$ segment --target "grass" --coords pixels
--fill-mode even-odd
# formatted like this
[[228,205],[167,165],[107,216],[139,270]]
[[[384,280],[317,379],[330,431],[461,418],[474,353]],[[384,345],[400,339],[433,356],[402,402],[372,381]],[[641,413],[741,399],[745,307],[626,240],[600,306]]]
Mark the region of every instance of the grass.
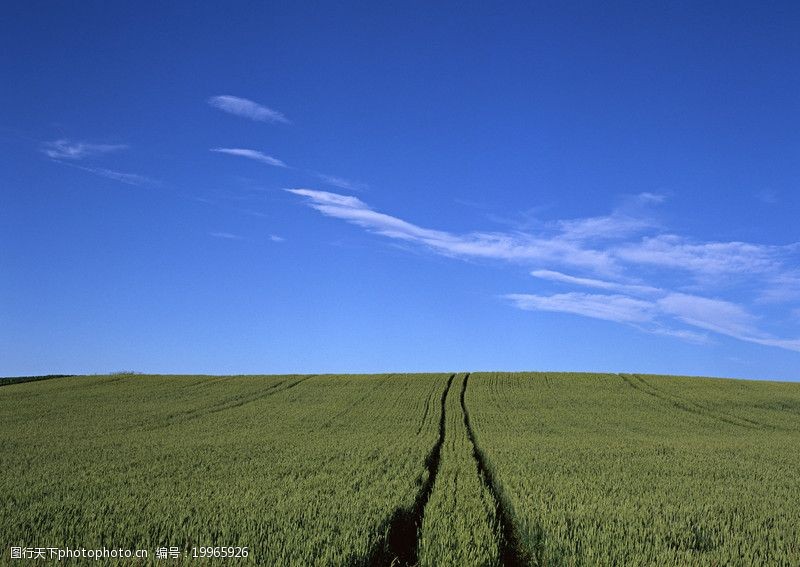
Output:
[[472,445],[467,433],[459,393],[463,390],[464,376],[460,375],[448,394],[446,405],[446,427],[440,469],[436,479],[436,485],[425,511],[420,537],[420,565],[428,566],[499,565],[498,525],[494,500],[478,470],[472,452]]
[[[527,373],[398,375],[252,376],[156,376],[121,373],[109,376],[73,377],[12,383],[0,390],[0,563],[7,562],[11,546],[144,548],[210,546],[249,546],[248,564],[281,565],[682,565],[799,565],[800,557],[800,384],[632,375]],[[187,554],[170,565],[196,563]]]
[[21,384],[1,389],[0,411],[0,545],[6,555],[11,545],[143,548],[209,546],[250,546],[252,562],[268,565],[341,565],[365,559],[378,543],[390,514],[414,500],[420,476],[425,475],[424,458],[437,435],[438,417],[435,401],[448,376],[392,376],[249,377],[145,376],[80,377]]
[[797,565],[800,561],[800,479],[794,471],[800,470],[800,420],[794,410],[800,401],[799,385],[690,378],[571,374],[473,374],[469,396],[477,438],[491,461],[514,520],[525,554],[537,565]]

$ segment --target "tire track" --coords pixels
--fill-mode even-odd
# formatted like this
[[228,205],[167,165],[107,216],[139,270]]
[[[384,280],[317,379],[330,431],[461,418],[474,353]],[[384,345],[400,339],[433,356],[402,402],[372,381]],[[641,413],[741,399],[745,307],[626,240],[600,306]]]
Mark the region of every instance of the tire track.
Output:
[[743,416],[734,414],[717,409],[715,409],[708,404],[690,400],[676,393],[670,393],[652,383],[639,374],[633,374],[634,378],[654,391],[697,408],[699,412],[703,412],[710,416],[720,419],[738,420],[754,427],[772,427],[768,425]]
[[422,524],[425,509],[433,489],[441,460],[441,449],[445,439],[446,427],[446,400],[455,375],[452,373],[441,396],[441,407],[438,439],[424,460],[427,474],[411,508],[397,508],[382,531],[385,535],[376,544],[365,562],[357,562],[353,565],[367,565],[371,567],[409,567],[418,564],[419,530]]
[[359,399],[351,403],[342,410],[338,412],[331,417],[324,423],[320,427],[324,429],[329,428],[339,419],[346,415],[355,408],[360,406],[364,404],[365,400],[373,393],[368,391],[367,393],[363,394]]
[[199,389],[216,383],[222,381],[228,380],[231,378],[224,376],[206,376],[198,382],[186,385],[185,388],[186,390]]
[[477,473],[483,483],[491,494],[495,504],[496,514],[499,521],[500,536],[499,547],[501,565],[508,567],[519,567],[530,564],[525,559],[512,519],[510,511],[491,469],[487,464],[487,458],[478,445],[472,427],[465,399],[470,374],[468,372],[464,378],[460,395],[460,401],[467,434],[473,448],[473,456],[476,462]]
[[416,433],[417,437],[420,434],[426,422],[430,407],[430,403],[434,393],[435,389],[431,389],[431,391],[428,396],[426,400],[425,406],[424,413],[419,426]]
[[705,403],[689,400],[684,397],[677,394],[671,394],[658,387],[640,375],[637,374],[633,376],[638,379],[641,383],[645,384],[655,391],[698,408],[698,411],[704,412],[708,415],[724,421],[727,419],[743,422],[755,428],[773,428],[773,426],[742,416],[716,409]]
[[763,424],[746,418],[731,416],[720,412],[716,412],[701,404],[687,400],[681,397],[667,393],[646,381],[639,375],[630,375],[618,374],[628,385],[637,390],[669,404],[675,407],[702,417],[713,419],[736,426],[753,429],[757,429],[767,427]]
[[180,412],[167,416],[166,422],[148,429],[159,429],[173,425],[185,423],[216,413],[248,404],[278,393],[284,392],[315,376],[316,375],[309,375],[296,380],[281,388],[289,379],[282,380],[273,384],[266,388],[250,395],[229,398],[208,406]]
[[234,400],[224,404],[220,404],[202,415],[207,415],[238,407],[251,403],[272,395],[285,392],[295,387],[305,381],[316,375],[310,375],[291,382],[283,388],[279,388],[289,380],[284,380],[261,392],[255,395],[245,397]]

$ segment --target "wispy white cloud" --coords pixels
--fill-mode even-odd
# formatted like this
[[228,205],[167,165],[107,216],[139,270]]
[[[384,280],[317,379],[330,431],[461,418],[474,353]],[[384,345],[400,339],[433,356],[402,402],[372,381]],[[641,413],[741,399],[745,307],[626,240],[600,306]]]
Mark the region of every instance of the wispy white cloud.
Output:
[[743,340],[767,346],[769,346],[800,352],[800,339],[790,339],[768,338],[742,337],[735,337]]
[[75,163],[89,158],[96,157],[106,154],[127,149],[128,145],[116,144],[95,144],[64,139],[43,143],[40,147],[40,151],[57,163],[71,167],[102,177],[130,185],[140,186],[158,184],[157,180],[138,174],[119,171],[107,168],[86,166]]
[[567,240],[585,242],[589,241],[596,244],[606,241],[622,240],[659,227],[659,224],[650,212],[653,206],[661,203],[666,199],[663,195],[646,192],[635,195],[626,195],[610,214],[583,218],[560,220],[548,223],[558,229],[559,237]]
[[771,205],[776,205],[779,201],[778,195],[776,191],[769,189],[764,189],[756,193],[756,198],[764,204]]
[[341,177],[324,174],[319,173],[315,175],[326,184],[350,191],[361,191],[366,189],[366,185],[348,180]]
[[[755,315],[739,301],[734,301],[684,292],[687,285],[706,292],[736,285],[755,293],[754,304],[763,301],[797,300],[794,291],[800,291],[800,274],[794,266],[800,258],[800,243],[779,246],[736,242],[702,242],[672,234],[658,233],[662,227],[647,214],[636,215],[636,209],[660,202],[664,197],[647,193],[630,199],[625,206],[605,216],[540,223],[538,232],[483,232],[455,233],[422,227],[399,218],[374,210],[357,197],[310,189],[286,189],[291,193],[303,197],[309,206],[326,216],[343,220],[384,236],[418,244],[444,257],[481,258],[532,265],[538,268],[531,272],[534,277],[554,283],[610,291],[614,294],[593,294],[573,291],[548,295],[520,293],[503,296],[519,308],[527,310],[564,312],[626,324],[650,333],[674,337],[697,343],[709,342],[705,333],[710,332],[753,343],[800,351],[800,339],[782,338],[763,329],[765,321]],[[570,267],[584,274],[570,275],[553,267]],[[660,286],[639,283],[648,277],[658,277]],[[671,289],[663,282],[677,282],[680,289]]]
[[322,191],[298,188],[299,189],[286,189],[287,192],[308,198],[311,206],[315,208],[321,205],[331,205],[340,206],[345,208],[358,209],[368,209],[365,203],[356,197],[343,195]]
[[674,329],[657,325],[644,326],[633,326],[640,330],[651,334],[675,338],[698,345],[705,345],[712,342],[707,334],[685,329]]
[[287,164],[281,160],[256,150],[239,148],[213,148],[209,151],[243,157],[276,167],[287,168]]
[[242,238],[241,236],[233,233],[221,231],[211,232],[208,234],[213,237],[222,239],[231,240],[241,240]]
[[269,218],[269,215],[261,211],[255,210],[253,209],[241,208],[234,209],[243,214],[259,218]]
[[160,181],[142,175],[131,173],[118,171],[105,168],[91,167],[87,167],[61,161],[57,161],[59,163],[102,177],[126,184],[136,186],[158,185]]
[[657,302],[663,312],[674,316],[688,324],[747,342],[776,347],[800,352],[800,338],[790,339],[776,337],[758,328],[759,318],[749,312],[741,306],[732,302],[677,293],[673,293]]
[[126,149],[129,146],[121,144],[96,144],[65,139],[60,139],[53,141],[45,142],[41,144],[40,151],[50,158],[58,160],[71,160],[76,161]]
[[764,287],[760,291],[756,299],[757,303],[770,304],[794,302],[800,300],[800,269],[791,269],[784,271],[778,270],[777,273],[767,276]]
[[656,302],[658,307],[663,313],[673,316],[690,325],[722,334],[736,337],[762,335],[755,327],[757,318],[738,305],[727,301],[702,297],[681,293],[670,293]]
[[243,98],[230,95],[221,95],[208,98],[208,104],[223,111],[255,121],[290,124],[290,122],[282,113],[248,99]]
[[587,249],[570,239],[555,237],[538,237],[521,233],[506,233],[474,232],[466,234],[455,234],[443,231],[427,229],[392,216],[374,211],[358,198],[310,189],[286,189],[291,193],[305,197],[311,207],[328,216],[345,220],[379,234],[393,238],[417,242],[441,254],[452,256],[503,260],[517,262],[553,262],[605,272],[614,271],[614,261],[606,252]]
[[626,262],[675,269],[689,272],[701,277],[716,277],[726,274],[745,274],[773,272],[779,270],[786,256],[797,252],[797,245],[781,246],[772,246],[739,242],[694,242],[686,238],[672,234],[664,234],[650,237],[645,237],[639,241],[620,246],[613,250],[614,257]]
[[652,302],[636,299],[622,295],[602,295],[572,292],[547,296],[528,294],[508,294],[503,297],[513,302],[516,307],[525,310],[548,311],[563,312],[622,323],[642,323],[652,321],[654,317],[655,306]]
[[679,293],[669,293],[664,297],[654,301],[635,298],[623,295],[589,294],[572,292],[546,296],[530,294],[508,294],[503,297],[522,310],[560,312],[627,324],[648,333],[670,336],[697,343],[707,343],[707,337],[694,331],[673,328],[668,325],[678,322],[743,341],[786,349],[800,352],[800,339],[777,338],[756,328],[757,318],[739,305],[726,301]]
[[616,213],[611,215],[577,219],[561,220],[554,223],[558,227],[562,239],[573,241],[581,241],[592,240],[592,241],[621,239],[640,233],[644,230],[653,227],[653,222],[647,219]]
[[663,203],[666,199],[666,195],[649,192],[643,192],[632,196],[632,201],[636,204],[642,205],[657,204]]
[[535,277],[542,279],[574,285],[622,292],[632,294],[643,294],[648,295],[661,292],[662,290],[656,287],[642,285],[621,283],[602,280],[592,278],[578,277],[551,270],[535,270],[530,273]]
[[[227,240],[244,240],[243,236],[234,233],[223,231],[216,231],[214,232],[209,232],[209,235],[216,238]],[[285,238],[274,234],[268,235],[269,241],[276,243],[280,243],[285,242]]]
[[81,168],[93,174],[123,183],[136,186],[156,184],[157,181],[142,175],[117,171],[104,168]]

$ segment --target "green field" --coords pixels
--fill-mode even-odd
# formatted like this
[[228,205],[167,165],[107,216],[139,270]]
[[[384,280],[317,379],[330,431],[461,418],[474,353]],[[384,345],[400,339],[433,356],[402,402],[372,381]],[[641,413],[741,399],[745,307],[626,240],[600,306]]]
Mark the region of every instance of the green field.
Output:
[[[148,565],[208,564],[192,557],[192,547],[248,548],[247,558],[212,560],[216,564],[310,565],[800,565],[800,384],[634,375],[543,373],[276,376],[169,376],[127,375],[61,377],[2,385],[0,395],[0,564],[26,564],[11,560],[11,548],[149,549]],[[179,558],[155,559],[157,548],[179,548]],[[103,561],[107,564],[144,564],[140,559]]]

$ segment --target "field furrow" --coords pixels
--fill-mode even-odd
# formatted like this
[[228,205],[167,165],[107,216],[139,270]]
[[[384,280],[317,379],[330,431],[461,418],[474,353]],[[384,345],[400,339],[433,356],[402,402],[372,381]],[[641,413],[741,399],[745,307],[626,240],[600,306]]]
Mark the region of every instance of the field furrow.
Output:
[[619,376],[631,387],[656,398],[679,409],[701,416],[718,420],[733,425],[742,427],[757,428],[764,427],[764,425],[749,419],[714,411],[708,407],[681,396],[673,395],[658,388],[638,375],[628,375],[620,374]]
[[[147,549],[176,546],[184,553],[173,565],[199,564],[190,554],[201,546],[242,546],[251,549],[246,564],[376,567],[566,565],[674,566],[753,565],[800,565],[800,388],[796,384],[635,375],[563,373],[475,373],[471,374],[260,376],[79,376],[13,383],[0,389],[0,550],[23,546]],[[136,565],[161,565],[153,557]],[[231,564],[206,558],[201,564]],[[103,563],[132,565],[125,560]]]
[[466,393],[470,374],[465,374],[460,395],[460,400],[467,436],[472,446],[472,452],[478,475],[484,485],[491,495],[494,502],[495,513],[498,523],[498,543],[500,564],[506,567],[518,567],[528,563],[521,548],[517,531],[514,525],[507,498],[502,492],[502,488],[495,478],[486,458],[476,439],[472,426],[466,402]]
[[[396,509],[412,508],[428,472],[425,462],[438,437],[437,423],[429,421],[417,436],[430,387],[443,391],[450,375],[271,377],[234,377],[226,378],[135,376],[116,377],[79,377],[18,384],[2,388],[0,401],[0,544],[3,550],[22,545],[142,548],[212,546],[250,546],[249,563],[268,565],[329,565],[366,564]],[[150,431],[146,426],[180,411],[192,411],[198,416]],[[170,564],[198,564],[187,556]],[[185,387],[205,382],[201,389]]]
[[[384,537],[379,541],[370,555],[369,566],[393,566],[402,567],[416,565],[418,561],[419,545],[419,533],[422,525],[426,507],[437,478],[441,459],[441,449],[446,437],[446,409],[448,395],[455,375],[449,377],[440,399],[440,416],[438,424],[438,437],[425,459],[425,476],[419,479],[420,487],[412,506],[408,508],[397,508],[386,526]],[[426,404],[426,415],[428,410],[428,404]]]
[[[424,514],[419,543],[419,564],[423,566],[461,566],[465,565],[488,566],[500,564],[499,535],[495,501],[481,476],[473,454],[473,447],[467,432],[465,416],[462,411],[461,396],[451,395],[446,404],[446,433],[442,448],[440,469]],[[460,389],[463,393],[466,376],[462,376]]]
[[[427,422],[431,406],[434,403],[433,400],[436,396],[437,391],[434,384],[433,384],[427,397],[426,396],[425,407],[422,418],[419,426],[416,433],[418,435],[421,433]],[[448,387],[449,390],[449,384]]]
[[[795,385],[686,378],[658,378],[658,391],[634,379],[635,388],[615,375],[537,374],[472,374],[467,400],[474,431],[500,493],[507,498],[509,513],[519,535],[521,548],[532,565],[645,565],[651,566],[800,565],[800,537],[795,527],[800,523],[800,480],[792,471],[800,470],[800,441],[793,415],[780,409],[769,411],[769,399],[779,399],[781,406],[794,407],[800,391]],[[771,426],[761,428],[735,418],[739,415]]]

